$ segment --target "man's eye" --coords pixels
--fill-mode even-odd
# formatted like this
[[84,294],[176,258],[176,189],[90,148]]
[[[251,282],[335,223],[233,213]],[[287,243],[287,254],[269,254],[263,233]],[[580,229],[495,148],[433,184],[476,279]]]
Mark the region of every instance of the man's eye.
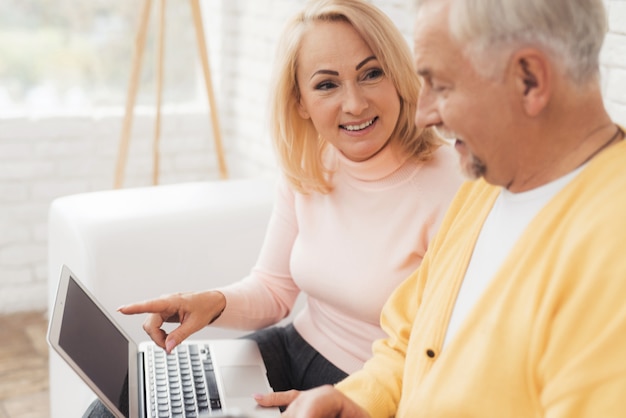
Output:
[[424,80],[424,87],[427,88],[433,92],[437,93],[441,93],[446,91],[448,87],[444,84],[439,83],[428,78]]

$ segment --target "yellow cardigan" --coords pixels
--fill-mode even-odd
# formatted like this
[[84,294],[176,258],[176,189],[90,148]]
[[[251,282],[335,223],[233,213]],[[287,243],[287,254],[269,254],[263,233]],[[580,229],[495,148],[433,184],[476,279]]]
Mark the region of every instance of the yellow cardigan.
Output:
[[360,370],[336,386],[369,411],[372,417],[481,417],[587,417],[626,417],[626,140],[597,156],[562,190],[532,220],[477,303],[445,350],[441,349],[452,309],[481,226],[500,190],[482,181],[464,184],[453,202],[419,269],[393,293],[382,312],[381,323],[388,337],[373,344],[374,357]]

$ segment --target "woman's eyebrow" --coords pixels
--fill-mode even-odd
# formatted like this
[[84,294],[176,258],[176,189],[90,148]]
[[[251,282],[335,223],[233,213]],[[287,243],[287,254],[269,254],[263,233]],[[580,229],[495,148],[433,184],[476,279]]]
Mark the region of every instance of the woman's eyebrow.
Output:
[[326,70],[322,69],[313,73],[311,77],[309,78],[311,79],[315,76],[319,74],[322,74],[335,76],[339,76],[339,73],[336,71],[330,70]]
[[[317,75],[320,74],[336,76],[339,76],[339,72],[333,70],[321,69],[313,73],[311,77],[312,78]],[[373,55],[366,58],[358,64],[355,68],[357,71],[370,61],[372,60],[376,60],[376,57]]]
[[374,60],[377,58],[373,55],[366,58],[358,64],[355,68],[357,70],[358,70],[363,67],[366,63],[372,60]]

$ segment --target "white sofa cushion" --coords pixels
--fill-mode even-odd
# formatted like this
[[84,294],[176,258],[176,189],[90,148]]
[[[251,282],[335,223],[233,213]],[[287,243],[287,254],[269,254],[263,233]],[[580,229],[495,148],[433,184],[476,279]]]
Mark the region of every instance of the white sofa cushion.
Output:
[[[212,288],[232,282],[245,276],[256,261],[270,216],[274,194],[274,181],[269,178],[188,183],[87,193],[58,198],[52,203],[49,213],[49,307],[53,303],[61,267],[66,263],[111,313],[122,304],[155,297],[168,293]],[[50,393],[52,418],[80,417],[94,397],[91,391],[55,353],[50,352]],[[137,342],[147,338],[141,327],[144,316],[126,317],[114,312],[114,317]],[[238,336],[240,332],[210,327],[193,336],[214,338]]]

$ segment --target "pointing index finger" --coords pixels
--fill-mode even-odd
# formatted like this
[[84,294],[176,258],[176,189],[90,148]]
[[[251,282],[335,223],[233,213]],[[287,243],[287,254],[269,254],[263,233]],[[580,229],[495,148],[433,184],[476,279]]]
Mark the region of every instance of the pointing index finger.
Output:
[[126,315],[142,314],[147,313],[155,313],[159,314],[170,309],[170,304],[166,300],[162,299],[155,299],[151,300],[142,302],[134,303],[122,306],[117,309],[120,312]]

